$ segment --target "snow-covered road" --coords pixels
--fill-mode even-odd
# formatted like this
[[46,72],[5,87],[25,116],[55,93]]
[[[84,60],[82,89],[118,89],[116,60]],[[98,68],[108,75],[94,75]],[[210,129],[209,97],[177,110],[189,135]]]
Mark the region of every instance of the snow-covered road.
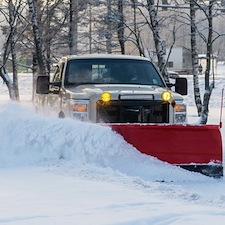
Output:
[[[177,184],[170,184],[150,182],[143,181],[142,179],[123,175],[110,169],[101,169],[86,165],[79,167],[66,163],[56,163],[55,166],[51,165],[14,168],[1,168],[0,173],[1,184],[0,193],[0,224],[31,225],[50,224],[59,225],[63,224],[67,225],[78,224],[86,225],[97,224],[123,225],[142,224],[178,224],[189,224],[193,225],[198,224],[223,224],[225,217],[223,199],[218,203],[208,201],[201,198],[198,193],[185,191],[183,187]],[[211,182],[200,182],[199,186],[207,185]],[[214,190],[216,182],[209,189]],[[192,188],[192,182],[187,185]]]

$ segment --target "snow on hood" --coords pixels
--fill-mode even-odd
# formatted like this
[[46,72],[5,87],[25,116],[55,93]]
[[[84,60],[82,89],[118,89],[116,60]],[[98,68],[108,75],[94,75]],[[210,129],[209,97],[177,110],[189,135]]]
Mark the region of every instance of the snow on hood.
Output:
[[77,121],[70,119],[61,119],[41,116],[34,113],[33,109],[14,103],[1,104],[0,117],[0,135],[1,139],[0,152],[0,163],[1,167],[5,167],[31,165],[42,163],[54,163],[63,159],[79,165],[84,165],[91,164],[103,168],[110,168],[116,171],[132,176],[136,176],[142,179],[166,181],[177,180],[203,180],[208,178],[196,173],[192,173],[182,169],[160,161],[153,157],[144,155],[140,153],[132,146],[125,142],[123,138],[118,134],[112,131],[110,127]]

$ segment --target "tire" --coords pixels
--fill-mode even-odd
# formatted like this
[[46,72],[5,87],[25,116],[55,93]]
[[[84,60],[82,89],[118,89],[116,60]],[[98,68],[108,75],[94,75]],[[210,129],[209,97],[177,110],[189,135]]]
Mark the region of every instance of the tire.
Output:
[[65,115],[63,111],[60,111],[58,117],[61,118],[65,118]]

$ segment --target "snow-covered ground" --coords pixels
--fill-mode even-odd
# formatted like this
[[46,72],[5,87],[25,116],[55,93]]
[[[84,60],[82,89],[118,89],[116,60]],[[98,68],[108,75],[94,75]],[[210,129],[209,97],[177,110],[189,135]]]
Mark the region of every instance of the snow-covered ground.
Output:
[[[170,224],[177,225],[209,225],[214,224],[223,225],[225,220],[225,180],[209,178],[199,174],[186,171],[157,160],[149,156],[142,155],[109,128],[93,124],[83,123],[68,119],[62,120],[35,114],[31,102],[31,79],[28,75],[24,74],[19,77],[21,97],[21,104],[16,104],[9,101],[7,90],[1,80],[0,87],[0,212],[0,224],[31,225],[70,225],[74,224],[83,225],[144,225],[166,225]],[[215,76],[215,88],[211,96],[209,122],[213,124],[219,124],[222,89],[225,85],[225,65],[220,65]],[[193,101],[192,79],[188,76],[189,88],[189,95],[185,97],[188,104],[189,123],[194,123],[198,121]],[[200,77],[201,88],[204,83],[204,77]],[[225,136],[225,128],[221,128],[222,136]],[[225,119],[223,115],[222,119],[225,125]]]

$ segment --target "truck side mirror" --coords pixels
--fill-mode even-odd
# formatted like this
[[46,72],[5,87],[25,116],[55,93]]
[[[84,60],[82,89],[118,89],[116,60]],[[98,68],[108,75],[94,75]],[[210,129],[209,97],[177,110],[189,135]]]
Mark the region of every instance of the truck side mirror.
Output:
[[187,80],[188,79],[184,78],[178,77],[180,78],[176,78],[175,87],[175,92],[176,92],[182,95],[187,95]]
[[49,76],[38,76],[37,80],[36,89],[36,93],[39,94],[48,94],[49,92],[49,87],[50,83],[49,80]]

